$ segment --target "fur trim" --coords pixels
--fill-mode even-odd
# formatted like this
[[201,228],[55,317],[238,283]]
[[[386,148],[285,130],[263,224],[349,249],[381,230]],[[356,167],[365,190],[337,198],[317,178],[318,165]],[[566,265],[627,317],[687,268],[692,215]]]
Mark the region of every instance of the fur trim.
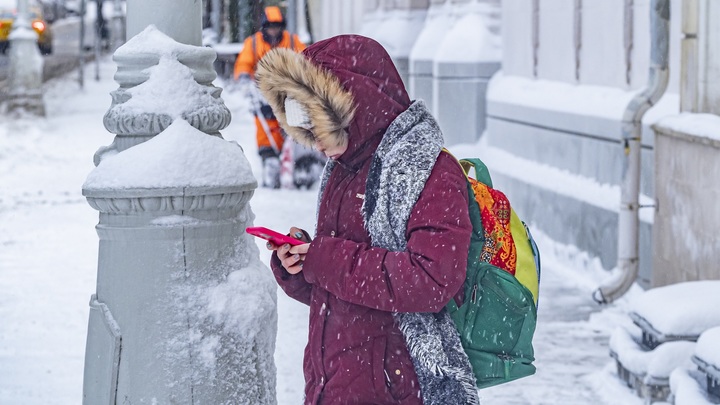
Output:
[[[270,105],[282,128],[299,143],[309,146],[313,145],[316,139],[331,145],[339,145],[348,140],[347,129],[354,116],[354,101],[350,92],[343,88],[338,78],[329,71],[315,65],[303,55],[289,49],[277,48],[267,53],[259,62],[256,74],[260,90]],[[287,96],[291,97],[300,103],[308,114],[313,127],[312,131],[288,125],[284,103]]]

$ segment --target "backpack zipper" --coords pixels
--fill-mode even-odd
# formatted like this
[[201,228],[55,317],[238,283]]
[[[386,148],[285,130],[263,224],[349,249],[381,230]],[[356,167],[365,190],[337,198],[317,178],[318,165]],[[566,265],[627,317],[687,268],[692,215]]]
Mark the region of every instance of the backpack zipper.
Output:
[[511,365],[515,363],[515,359],[511,356],[506,354],[500,354],[496,355],[503,361],[505,375],[506,377],[510,375]]

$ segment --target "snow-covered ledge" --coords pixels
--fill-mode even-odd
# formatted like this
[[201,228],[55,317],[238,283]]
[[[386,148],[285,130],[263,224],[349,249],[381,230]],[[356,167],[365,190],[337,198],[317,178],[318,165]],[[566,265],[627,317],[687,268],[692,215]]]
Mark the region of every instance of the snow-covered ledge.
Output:
[[694,354],[692,358],[693,362],[697,365],[699,370],[706,375],[706,389],[708,396],[714,397],[715,400],[720,401],[720,352],[718,349],[718,342],[720,342],[720,327],[715,327],[704,332],[700,337]]
[[[673,380],[679,378],[675,374],[692,367],[691,359],[706,370],[713,370],[709,365],[720,363],[720,356],[716,355],[718,338],[717,332],[704,336],[714,328],[720,331],[720,314],[713,309],[720,307],[720,280],[706,280],[676,284],[645,291],[631,302],[629,315],[636,326],[629,325],[617,328],[612,334],[609,344],[610,354],[615,360],[619,378],[649,403],[668,400],[672,390],[677,405],[703,404],[706,402],[677,401],[679,393],[677,385]],[[720,371],[711,378],[720,379]]]
[[105,118],[105,126],[117,135],[113,144],[100,150],[95,157],[96,167],[88,176],[82,190],[91,206],[101,212],[97,230],[100,240],[96,293],[91,296],[82,404],[223,404],[276,405],[276,372],[273,356],[277,329],[276,284],[269,269],[260,262],[258,247],[245,230],[255,219],[248,203],[258,185],[240,145],[223,139],[219,131],[227,126],[231,115],[220,97],[221,89],[212,87],[214,51],[209,48],[180,44],[150,25],[116,52],[118,89],[113,94],[113,103]]

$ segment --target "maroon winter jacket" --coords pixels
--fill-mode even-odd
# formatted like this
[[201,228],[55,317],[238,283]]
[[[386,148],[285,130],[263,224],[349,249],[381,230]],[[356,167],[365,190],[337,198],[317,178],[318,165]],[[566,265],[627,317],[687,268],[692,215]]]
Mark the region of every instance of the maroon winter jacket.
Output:
[[[465,270],[471,229],[467,208],[468,200],[464,175],[455,159],[446,153],[441,153],[408,221],[406,233],[408,243],[406,251],[394,252],[371,246],[370,236],[364,226],[362,211],[367,178],[372,157],[389,124],[411,104],[399,75],[385,50],[374,41],[358,36],[340,36],[316,43],[296,57],[308,59],[313,67],[330,72],[338,79],[342,89],[352,95],[354,113],[346,131],[350,144],[330,175],[319,205],[317,233],[311,244],[301,273],[294,275],[287,273],[275,254],[271,266],[281,288],[290,296],[310,306],[309,337],[304,363],[306,404],[422,404],[418,383],[403,336],[393,320],[392,312],[438,312],[461,289]],[[301,71],[311,78],[317,72],[301,65]],[[332,88],[328,97],[333,100]]]

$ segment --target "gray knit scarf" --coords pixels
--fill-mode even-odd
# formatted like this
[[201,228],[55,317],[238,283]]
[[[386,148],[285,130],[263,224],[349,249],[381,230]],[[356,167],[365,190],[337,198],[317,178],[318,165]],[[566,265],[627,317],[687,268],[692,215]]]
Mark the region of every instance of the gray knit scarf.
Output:
[[[438,125],[422,101],[416,101],[390,124],[373,158],[366,184],[365,201],[362,208],[366,228],[370,234],[373,245],[393,251],[402,251],[406,249],[405,233],[410,215],[443,147],[443,138]],[[447,310],[443,309],[438,313],[395,313],[394,317],[404,336],[419,382],[424,405],[449,405],[480,404],[474,375],[468,358],[461,345],[459,334]],[[335,162],[330,160],[325,168],[320,189],[321,197]]]

